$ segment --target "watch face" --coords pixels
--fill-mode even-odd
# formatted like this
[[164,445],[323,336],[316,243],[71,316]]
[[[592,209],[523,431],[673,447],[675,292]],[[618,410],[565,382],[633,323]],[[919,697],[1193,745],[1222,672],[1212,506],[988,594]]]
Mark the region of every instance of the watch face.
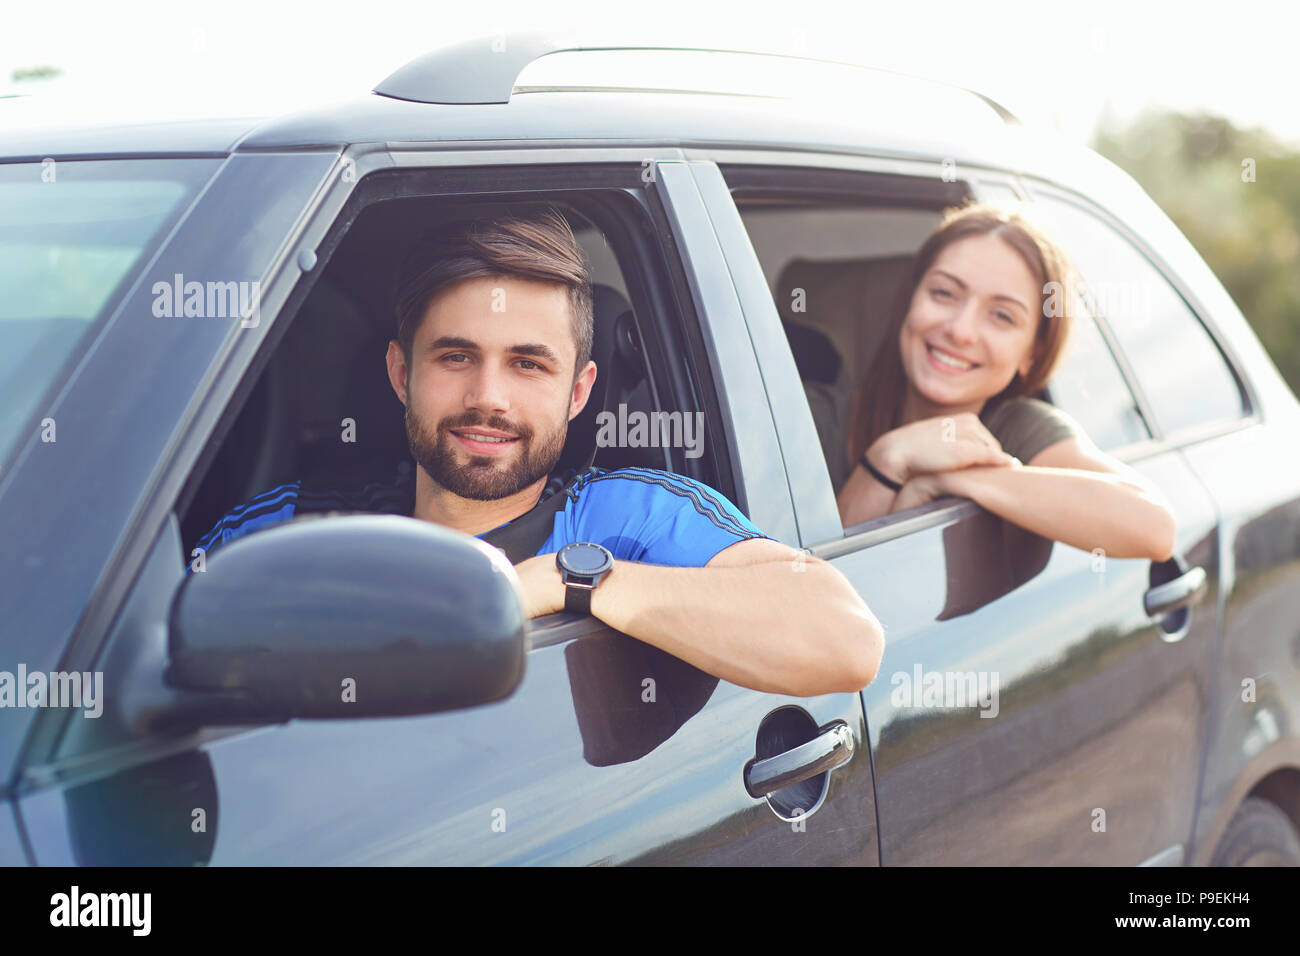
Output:
[[580,574],[592,574],[605,567],[609,559],[606,551],[593,545],[585,544],[579,544],[566,547],[563,553],[562,560],[565,567],[572,572]]

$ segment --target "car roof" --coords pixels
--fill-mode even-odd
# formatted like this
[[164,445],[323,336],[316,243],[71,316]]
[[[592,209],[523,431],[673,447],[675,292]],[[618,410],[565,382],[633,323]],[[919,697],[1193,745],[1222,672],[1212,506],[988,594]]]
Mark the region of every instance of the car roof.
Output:
[[[1096,164],[1095,154],[1023,125],[992,99],[963,88],[861,66],[742,51],[574,46],[528,34],[510,40],[510,58],[490,52],[491,37],[449,46],[404,65],[365,96],[279,114],[233,112],[202,103],[183,103],[160,116],[145,104],[121,98],[109,108],[76,100],[53,109],[39,96],[0,99],[0,125],[8,129],[0,145],[0,162],[127,156],[224,155],[238,151],[337,149],[355,143],[384,143],[399,148],[477,145],[499,149],[562,145],[619,148],[748,149],[778,153],[795,150],[940,161],[1034,174],[1059,181],[1068,169]],[[703,53],[711,64],[726,63],[725,76],[693,75],[684,67]],[[611,64],[629,66],[632,78],[608,79]],[[635,64],[638,54],[658,54],[650,73]]]

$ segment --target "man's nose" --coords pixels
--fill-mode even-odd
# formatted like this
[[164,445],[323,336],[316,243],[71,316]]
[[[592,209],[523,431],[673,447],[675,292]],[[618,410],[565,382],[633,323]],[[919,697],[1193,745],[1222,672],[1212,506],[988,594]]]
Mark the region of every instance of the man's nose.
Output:
[[465,404],[467,408],[480,408],[492,411],[506,411],[510,406],[506,377],[506,371],[493,362],[482,362],[474,373],[470,381],[468,390],[465,396]]

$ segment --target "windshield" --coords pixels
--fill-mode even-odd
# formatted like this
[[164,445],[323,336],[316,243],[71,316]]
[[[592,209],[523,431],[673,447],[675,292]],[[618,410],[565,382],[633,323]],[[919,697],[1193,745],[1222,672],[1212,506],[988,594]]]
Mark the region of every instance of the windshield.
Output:
[[0,164],[0,463],[38,430],[47,404],[90,337],[90,332],[111,313],[161,239],[219,163],[216,159],[172,159],[93,161],[46,161]]

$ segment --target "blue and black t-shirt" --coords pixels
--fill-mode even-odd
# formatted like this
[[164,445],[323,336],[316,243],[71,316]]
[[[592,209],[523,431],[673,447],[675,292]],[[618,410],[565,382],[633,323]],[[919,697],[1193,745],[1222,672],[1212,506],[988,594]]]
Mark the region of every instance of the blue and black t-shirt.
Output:
[[[606,471],[595,467],[578,476],[571,471],[550,478],[538,505],[557,493],[565,496],[564,506],[555,512],[551,533],[536,554],[555,553],[571,542],[588,541],[602,544],[617,559],[680,567],[701,567],[728,546],[749,538],[767,538],[726,498],[711,487],[688,477],[660,470],[636,467]],[[196,546],[207,556],[227,542],[301,515],[337,511],[352,511],[413,516],[415,476],[408,469],[392,483],[374,483],[358,489],[311,489],[298,480],[272,489],[233,509],[200,539]]]

